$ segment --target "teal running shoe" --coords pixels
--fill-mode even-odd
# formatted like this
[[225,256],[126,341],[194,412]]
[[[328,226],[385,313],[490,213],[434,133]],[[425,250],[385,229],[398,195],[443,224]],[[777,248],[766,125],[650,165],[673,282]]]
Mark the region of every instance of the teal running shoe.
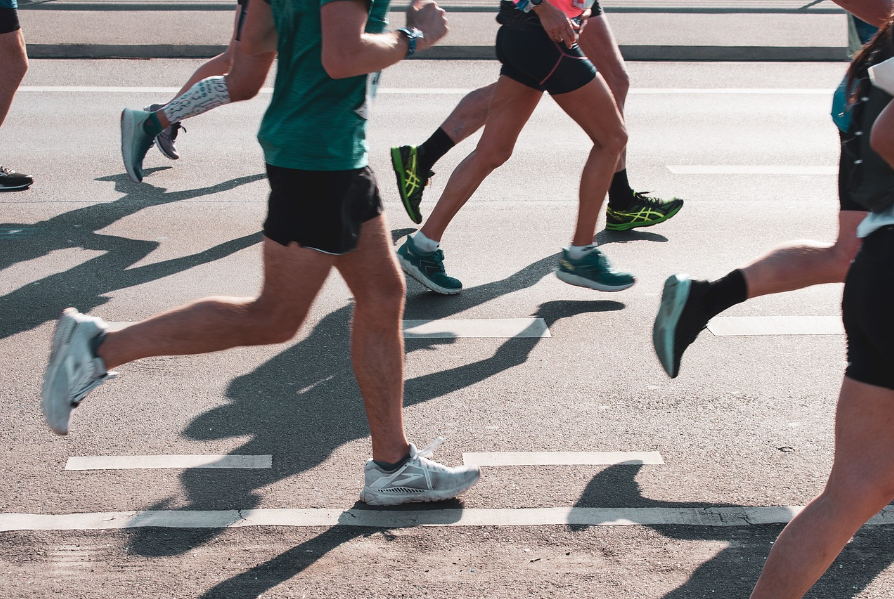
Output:
[[420,210],[420,206],[424,189],[434,172],[430,171],[423,173],[418,170],[418,149],[414,146],[391,147],[392,165],[396,176],[398,189],[405,209],[411,220],[417,224],[421,223],[422,217]]
[[458,280],[447,275],[443,263],[443,251],[439,249],[429,253],[422,252],[415,247],[412,237],[408,236],[406,241],[397,251],[397,258],[404,272],[430,290],[440,294],[449,295],[458,294],[462,289],[462,283]]
[[563,249],[559,268],[556,272],[556,276],[561,280],[572,285],[608,292],[621,291],[633,286],[636,280],[632,274],[619,271],[612,268],[606,256],[598,248],[594,248],[579,260],[572,260],[569,256],[567,249]]
[[143,172],[142,163],[148,151],[154,144],[154,137],[145,132],[143,125],[151,113],[144,111],[125,108],[121,114],[121,146],[123,162],[129,177],[136,183],[140,183],[143,178]]
[[670,276],[665,282],[659,310],[653,325],[653,346],[663,368],[671,378],[676,378],[679,372],[683,353],[696,339],[699,334],[708,324],[710,317],[705,304],[705,298],[710,286],[707,281],[694,280],[684,273]]

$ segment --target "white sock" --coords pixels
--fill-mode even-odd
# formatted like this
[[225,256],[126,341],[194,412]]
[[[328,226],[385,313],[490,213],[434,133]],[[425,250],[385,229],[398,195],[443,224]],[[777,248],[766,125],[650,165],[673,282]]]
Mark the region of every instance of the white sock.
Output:
[[570,244],[567,249],[568,254],[571,259],[576,261],[581,259],[589,252],[597,248],[595,244],[591,244],[584,246],[578,246]]
[[420,230],[412,239],[414,246],[422,252],[429,253],[436,251],[439,247],[439,242],[426,237]]
[[188,118],[199,115],[219,106],[230,103],[230,98],[226,84],[225,76],[216,76],[201,80],[180,96],[168,103],[162,110],[169,122],[173,124]]

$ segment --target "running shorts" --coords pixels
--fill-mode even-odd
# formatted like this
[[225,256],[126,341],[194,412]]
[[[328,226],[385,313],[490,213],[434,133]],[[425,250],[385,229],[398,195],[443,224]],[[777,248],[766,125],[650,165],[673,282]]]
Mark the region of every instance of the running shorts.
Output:
[[871,385],[894,390],[894,224],[877,230],[864,239],[860,250],[854,260],[846,278],[842,302],[843,321],[847,338],[847,355],[848,363],[845,374],[848,378]]
[[369,167],[359,169],[336,171],[308,171],[284,168],[266,164],[267,174],[271,189],[268,205],[268,214],[263,227],[265,237],[284,246],[295,240],[300,246],[330,254],[341,255],[356,249],[362,224],[380,215],[384,210],[374,175]]
[[601,16],[604,12],[600,5],[599,0],[595,0],[591,8],[591,16],[593,17],[597,16]]
[[534,12],[525,13],[517,9],[511,1],[503,0],[497,21],[502,25],[498,31],[496,41],[496,54],[502,65],[500,73],[528,87],[555,95],[572,92],[590,83],[596,77],[596,69],[576,44],[570,49],[563,43],[558,43],[550,39]]
[[239,11],[238,21],[236,26],[236,30],[235,41],[241,41],[241,36],[242,30],[244,26],[248,11],[249,5],[250,0],[237,0],[237,3],[240,8]]
[[0,34],[4,34],[14,32],[20,30],[20,24],[17,13],[17,4],[16,0],[0,0]]

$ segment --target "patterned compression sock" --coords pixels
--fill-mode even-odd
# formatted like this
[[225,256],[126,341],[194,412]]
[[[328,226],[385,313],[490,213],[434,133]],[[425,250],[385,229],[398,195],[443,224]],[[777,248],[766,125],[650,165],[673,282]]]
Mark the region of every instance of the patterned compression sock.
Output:
[[455,146],[455,143],[443,129],[439,127],[432,135],[432,136],[417,148],[418,156],[418,170],[424,174],[428,173],[439,159]]
[[230,103],[230,98],[224,76],[216,76],[199,81],[183,94],[166,105],[162,110],[168,120],[172,124],[177,123],[185,119],[202,114],[217,107]]

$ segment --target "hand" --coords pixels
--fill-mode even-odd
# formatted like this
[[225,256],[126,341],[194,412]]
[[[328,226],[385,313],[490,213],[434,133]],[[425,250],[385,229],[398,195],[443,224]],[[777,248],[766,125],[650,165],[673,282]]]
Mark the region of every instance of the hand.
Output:
[[589,19],[592,14],[592,10],[588,8],[582,14],[578,19],[579,25],[576,21],[572,21],[572,23],[577,32],[578,36],[581,35]]
[[571,22],[564,13],[550,4],[548,0],[544,0],[540,5],[534,7],[533,9],[539,18],[544,29],[549,37],[554,41],[565,44],[570,50],[577,41],[577,35]]
[[406,14],[406,24],[408,28],[418,28],[425,36],[417,41],[417,51],[432,47],[448,33],[449,29],[445,11],[432,0],[415,0],[408,8]]

